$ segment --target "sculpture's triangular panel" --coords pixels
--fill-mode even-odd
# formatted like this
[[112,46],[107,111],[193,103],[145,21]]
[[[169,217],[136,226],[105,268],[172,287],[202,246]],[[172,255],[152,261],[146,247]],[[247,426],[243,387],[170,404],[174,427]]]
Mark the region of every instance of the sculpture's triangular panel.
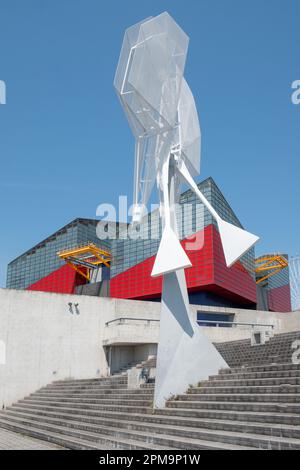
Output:
[[227,267],[231,266],[251,248],[259,239],[259,237],[221,219],[218,220],[218,226],[223,249]]
[[152,271],[151,276],[154,277],[178,270],[184,268],[189,267],[192,265],[189,259],[179,241],[178,237],[170,227],[166,227],[163,232],[158,252],[156,256],[154,265]]

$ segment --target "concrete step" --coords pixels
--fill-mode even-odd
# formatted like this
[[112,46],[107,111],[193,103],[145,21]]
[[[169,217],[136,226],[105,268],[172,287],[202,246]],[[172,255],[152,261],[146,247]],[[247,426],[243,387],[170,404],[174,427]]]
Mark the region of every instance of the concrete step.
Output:
[[240,385],[232,386],[220,386],[214,385],[213,387],[210,383],[210,386],[204,385],[200,387],[194,387],[188,390],[189,395],[202,394],[240,394],[251,394],[249,393],[258,394],[279,394],[283,393],[286,394],[290,393],[295,394],[300,394],[300,386],[288,384],[276,385],[260,386],[244,386]]
[[280,343],[276,343],[271,340],[263,345],[258,345],[254,347],[249,344],[238,347],[235,346],[231,347],[228,345],[223,348],[218,348],[227,354],[234,356],[239,353],[241,353],[246,356],[253,358],[259,357],[267,360],[270,354],[275,353],[281,357],[282,354],[291,350],[291,343],[294,341],[287,341]]
[[[217,387],[226,386],[224,387],[231,386],[259,386],[282,385],[288,384],[293,385],[300,385],[300,376],[298,377],[289,377],[267,378],[263,378],[241,379],[233,379],[227,378],[229,379],[219,380],[213,379],[201,382],[200,388],[205,387],[212,387],[219,386]],[[197,390],[199,387],[192,387],[189,391],[193,394],[193,390]]]
[[119,411],[89,410],[84,407],[80,408],[65,407],[58,410],[54,407],[37,406],[31,407],[16,404],[6,409],[9,411],[14,411],[44,416],[64,416],[65,414],[69,416],[81,416],[123,420],[134,420],[158,422],[162,419],[166,420],[169,424],[177,421],[187,423],[193,422],[195,426],[200,426],[203,419],[224,420],[230,420],[235,421],[264,423],[275,424],[284,424],[296,426],[300,426],[300,415],[293,414],[279,413],[249,412],[218,410],[198,410],[185,408],[183,409],[178,408],[168,409],[156,410],[154,414],[126,413]]
[[[247,358],[241,359],[241,355],[239,354],[238,353],[236,361],[230,361],[230,364],[232,368],[236,368],[240,367],[241,363],[242,362],[244,366],[251,367],[249,366],[256,367],[257,364],[270,365],[276,363],[280,363],[291,361],[292,355],[289,353],[290,354],[285,357],[281,357],[273,355],[272,358],[267,361],[262,361],[260,357],[259,356],[254,360],[247,360]],[[226,361],[226,357],[225,355],[225,359]]]
[[223,401],[186,401],[175,400],[167,402],[166,406],[171,409],[176,408],[187,408],[219,410],[232,410],[239,411],[264,412],[279,413],[300,414],[300,404],[291,404],[271,402],[244,402],[240,401],[236,402],[230,401],[225,402]]
[[87,391],[68,393],[58,393],[36,392],[29,396],[34,397],[40,399],[55,399],[59,400],[61,398],[79,398],[77,399],[86,398],[95,398],[104,399],[108,397],[116,398],[128,399],[153,399],[153,391],[143,390],[132,391],[127,389],[123,389],[120,394],[119,392],[114,390],[109,392],[108,391],[102,392]]
[[[229,373],[242,372],[260,372],[267,371],[265,372],[273,371],[277,371],[296,370],[300,371],[300,364],[293,364],[291,361],[287,363],[263,364],[254,365],[243,367],[233,367],[231,368]],[[224,370],[220,370],[220,374],[224,373]],[[228,370],[227,368],[227,372],[228,374]]]
[[181,408],[177,407],[167,408],[159,410],[160,414],[175,417],[180,417],[193,418],[201,420],[207,418],[225,420],[231,420],[277,424],[289,424],[299,426],[300,424],[300,414],[280,412],[279,410],[273,411],[272,410],[264,412],[265,408],[263,406],[258,410],[256,406],[254,410],[246,410],[240,409],[241,407],[237,406],[237,411],[231,407],[215,406],[213,408],[209,408],[209,402],[207,405],[195,408],[191,408],[185,407]]
[[127,376],[122,374],[122,375],[109,376],[98,378],[90,379],[74,380],[70,380],[54,381],[47,385],[57,386],[56,387],[68,385],[88,385],[86,384],[93,385],[98,384],[100,383],[126,381],[127,380]]
[[[128,417],[123,415],[123,420],[117,413],[113,418],[105,416],[101,417],[93,415],[87,415],[83,409],[82,414],[75,414],[71,412],[47,412],[42,415],[30,410],[14,409],[10,409],[5,415],[27,418],[36,421],[51,423],[58,421],[61,425],[70,421],[75,421],[87,424],[94,424],[101,428],[105,426],[138,430],[153,432],[155,426],[155,433],[161,433],[160,427],[167,429],[168,434],[183,435],[182,428],[190,429],[190,436],[197,438],[197,434],[192,432],[198,428],[202,428],[214,430],[220,430],[243,433],[258,434],[299,439],[300,437],[300,425],[287,424],[289,425],[260,422],[236,421],[225,419],[201,419],[178,417],[172,417],[158,414],[152,415],[136,415]],[[172,430],[168,429],[171,425]]]
[[292,337],[300,337],[300,331],[298,330],[294,331],[290,331],[285,333],[278,333],[273,336],[272,340],[276,340],[280,339],[283,340]]
[[103,390],[117,390],[128,389],[128,387],[127,383],[123,383],[125,384],[118,384],[120,385],[112,384],[103,385],[91,386],[72,387],[46,388],[42,388],[36,391],[40,391],[52,393],[59,393],[70,392],[70,393],[78,391],[78,392],[86,390],[94,390],[95,392]]
[[183,400],[191,402],[196,401],[204,401],[243,402],[254,402],[256,403],[263,402],[290,403],[300,403],[300,394],[294,393],[202,393],[196,394],[186,393],[188,394],[178,395],[175,400]]
[[114,388],[121,387],[119,388],[126,387],[128,383],[127,379],[122,381],[108,381],[91,384],[86,384],[76,385],[72,384],[68,385],[67,384],[58,386],[53,384],[48,385],[45,387],[43,387],[43,389],[48,390],[74,390],[87,389],[87,388],[91,389],[96,388],[94,389],[110,387]]
[[296,370],[288,370],[284,371],[278,370],[280,371],[261,371],[259,372],[255,371],[233,372],[229,374],[225,374],[213,375],[209,377],[209,380],[226,380],[231,379],[236,380],[259,379],[270,378],[287,377],[285,378],[295,377],[300,378],[300,371]]
[[[280,437],[268,436],[236,432],[212,430],[208,429],[185,427],[172,427],[164,425],[157,425],[149,424],[146,426],[139,423],[131,424],[129,429],[111,427],[108,422],[106,427],[102,425],[99,436],[110,436],[113,438],[135,441],[142,441],[160,445],[175,446],[180,449],[186,449],[187,443],[190,449],[202,449],[201,441],[233,445],[279,450],[288,449],[300,449],[300,441],[296,439]],[[71,421],[48,418],[42,422],[34,421],[31,418],[10,416],[9,414],[5,416],[5,420],[11,422],[28,426],[33,426],[45,430],[55,431],[62,430],[69,435],[73,435],[74,431],[86,434],[97,436],[99,429],[98,425],[84,423],[76,421]]]
[[40,402],[34,401],[27,401],[23,400],[16,403],[25,407],[32,408],[38,408],[42,407],[46,409],[51,409],[67,407],[71,407],[74,409],[82,408],[83,407],[88,410],[96,410],[119,411],[129,413],[136,413],[134,412],[143,413],[153,413],[153,408],[150,406],[141,406],[139,403],[134,406],[129,406],[126,404],[119,405],[89,404],[76,403],[64,402],[53,402],[49,403],[44,401]]
[[103,391],[110,390],[121,390],[128,389],[127,383],[122,384],[118,385],[113,384],[109,384],[100,386],[101,385],[90,387],[89,386],[83,387],[77,387],[55,388],[44,388],[38,390],[40,391],[45,391],[51,393],[57,393],[72,392],[88,390],[100,391],[103,390]]
[[149,388],[154,390],[155,384],[155,380],[151,379],[152,380],[151,383],[145,383],[141,384],[140,388],[142,389],[145,388]]
[[234,357],[227,354],[221,354],[230,367],[235,368],[241,367],[242,365],[248,367],[255,367],[259,364],[265,366],[277,364],[287,363],[291,364],[293,351],[290,349],[283,353],[279,353],[275,351],[274,353],[270,352],[268,356],[263,357],[260,355],[254,356],[249,353],[249,357],[242,352],[237,352]]
[[51,386],[57,386],[55,387],[65,386],[69,386],[73,385],[77,386],[84,385],[88,385],[105,384],[106,382],[110,383],[114,382],[118,383],[119,381],[122,382],[127,380],[126,376],[122,375],[118,375],[114,376],[111,376],[99,378],[72,380],[65,380],[55,381],[51,383]]
[[74,398],[59,398],[40,397],[30,396],[18,402],[22,403],[26,402],[41,403],[60,403],[62,404],[67,402],[69,403],[86,404],[120,405],[125,404],[128,406],[133,406],[137,405],[142,406],[147,406],[151,405],[153,400],[147,399],[142,398],[144,397],[133,397],[130,399],[125,400],[117,396],[117,397],[110,396],[110,398],[80,398],[82,397]]
[[[190,401],[186,400],[181,401],[177,400],[173,400],[166,403],[168,408],[191,408],[227,410],[244,411],[252,411],[257,412],[265,411],[267,412],[300,414],[300,404],[272,403],[263,402],[257,403],[253,402],[209,401]],[[43,406],[49,408],[56,408],[71,407],[76,409],[84,407],[85,409],[101,411],[101,410],[112,411],[119,411],[129,413],[153,413],[153,410],[151,406],[145,406],[135,402],[134,406],[123,402],[121,405],[112,405],[100,403],[96,404],[86,403],[62,402],[53,402],[49,403],[44,401],[29,401],[23,400],[18,402],[18,403],[28,407],[39,407]]]
[[66,382],[59,384],[53,383],[49,384],[44,388],[55,388],[57,389],[70,388],[93,387],[109,385],[111,384],[112,385],[127,384],[128,380],[126,376],[121,379],[116,380],[112,377],[108,379],[95,381],[91,383],[80,382],[76,384],[75,382],[69,382],[71,383]]
[[222,352],[228,355],[234,356],[239,353],[243,354],[245,356],[250,356],[251,358],[255,358],[259,356],[262,359],[267,360],[270,354],[275,353],[281,356],[285,353],[291,351],[291,345],[294,340],[300,338],[296,338],[290,341],[280,342],[273,342],[273,340],[268,342],[263,345],[258,345],[253,347],[249,342],[248,345],[245,344],[238,347],[236,346],[225,345],[225,347],[218,347]]
[[[13,430],[19,432],[20,426],[27,429],[28,427],[39,430],[58,433],[64,436],[82,438],[86,441],[90,441],[101,445],[106,444],[111,448],[126,449],[143,449],[147,448],[154,450],[158,447],[165,450],[169,448],[174,449],[194,450],[201,449],[211,449],[215,450],[220,449],[241,450],[245,447],[228,443],[195,439],[190,437],[186,438],[164,434],[144,434],[139,431],[128,431],[105,427],[101,428],[101,431],[97,428],[90,425],[85,427],[93,430],[86,430],[80,429],[81,423],[78,424],[72,423],[74,427],[68,426],[51,425],[44,423],[37,422],[27,419],[12,418],[11,416],[5,416],[5,424],[10,425]],[[0,421],[0,426],[2,426],[4,420],[1,416]]]

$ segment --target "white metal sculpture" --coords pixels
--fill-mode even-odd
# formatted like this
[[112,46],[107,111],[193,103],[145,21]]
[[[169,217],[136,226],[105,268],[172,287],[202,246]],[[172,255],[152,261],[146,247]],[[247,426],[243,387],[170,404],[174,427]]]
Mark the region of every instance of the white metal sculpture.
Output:
[[[200,155],[201,137],[199,121],[193,95],[184,77],[184,71],[188,47],[189,38],[168,13],[164,12],[158,16],[149,18],[133,26],[126,30],[114,83],[136,141],[135,162],[133,223],[140,223],[155,182],[158,188],[163,229],[162,237],[151,275],[156,276],[163,275],[164,279],[155,396],[155,406],[163,406],[168,396],[184,391],[188,384],[197,381],[226,364],[213,346],[201,332],[198,326],[190,319],[184,269],[192,265],[179,240],[174,207],[179,201],[181,183],[186,181],[217,222],[227,266],[231,266],[256,243],[258,237],[223,220],[204,196],[193,179],[200,171]],[[178,370],[181,366],[181,371],[178,377]]]

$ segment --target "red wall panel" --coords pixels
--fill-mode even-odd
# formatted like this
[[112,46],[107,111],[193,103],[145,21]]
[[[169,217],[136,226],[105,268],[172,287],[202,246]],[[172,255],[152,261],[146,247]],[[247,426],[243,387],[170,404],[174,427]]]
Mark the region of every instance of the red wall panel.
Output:
[[76,285],[86,284],[85,278],[80,275],[72,268],[66,264],[61,267],[28,287],[27,286],[27,290],[31,290],[47,292],[52,292],[59,293],[70,294],[74,293]]
[[[224,256],[219,234],[214,225],[209,225],[202,232],[198,232],[199,239],[203,236],[204,242],[203,247],[197,250],[185,249],[193,266],[185,270],[188,289],[192,292],[203,290],[208,290],[232,299],[249,305],[256,302],[256,285],[253,279],[240,262],[235,263],[230,269],[226,267]],[[162,291],[162,277],[155,278],[151,278],[151,272],[155,257],[154,255],[111,279],[110,286],[110,293],[111,297],[124,298],[154,298],[159,296]],[[191,241],[185,240],[181,242],[183,247]]]
[[220,237],[218,231],[214,228],[213,232],[214,242],[213,246],[214,248],[214,283],[218,286],[230,292],[241,296],[255,303],[256,301],[256,283],[244,267],[240,261],[236,262],[232,267],[228,268],[226,264]]
[[281,312],[290,312],[291,310],[291,295],[290,288],[289,284],[276,288],[270,289],[268,292],[268,299],[269,309],[270,311]]

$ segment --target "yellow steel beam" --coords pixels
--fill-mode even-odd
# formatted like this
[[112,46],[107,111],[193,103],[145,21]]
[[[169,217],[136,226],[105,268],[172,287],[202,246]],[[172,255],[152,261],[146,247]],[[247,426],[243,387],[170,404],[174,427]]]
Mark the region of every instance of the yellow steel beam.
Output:
[[90,278],[90,274],[88,268],[86,273],[82,271],[74,264],[66,260],[65,260],[67,264],[81,275],[87,279],[89,282]]
[[255,273],[267,273],[261,278],[257,279],[256,283],[258,284],[264,281],[270,277],[278,273],[284,269],[288,266],[288,260],[284,256],[280,255],[266,255],[258,258],[255,261],[256,264]]
[[102,255],[107,256],[109,259],[111,256],[110,252],[101,249],[95,245],[93,244],[87,244],[87,245],[70,249],[66,250],[63,250],[57,253],[61,257],[75,256],[79,254],[83,254],[91,252],[96,255]]
[[[83,262],[85,262],[96,267],[102,264],[108,267],[110,266],[111,258],[110,252],[104,250],[98,247],[92,243],[87,244],[87,245],[65,250],[60,251],[56,254],[62,259],[70,266],[76,271],[88,280],[90,280],[91,276],[91,271],[93,268],[86,267]],[[79,268],[85,268],[86,272],[83,271]]]

